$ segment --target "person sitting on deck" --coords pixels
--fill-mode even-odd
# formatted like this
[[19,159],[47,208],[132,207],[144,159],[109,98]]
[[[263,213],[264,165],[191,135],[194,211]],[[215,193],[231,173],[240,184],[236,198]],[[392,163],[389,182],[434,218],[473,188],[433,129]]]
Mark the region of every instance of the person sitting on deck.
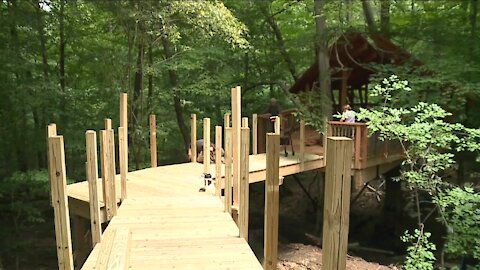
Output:
[[342,116],[340,120],[342,122],[351,123],[355,123],[355,111],[352,110],[350,106],[350,105],[347,104],[343,106],[343,112]]
[[[204,140],[202,139],[196,141],[196,148],[197,158],[197,162],[202,163],[203,163],[203,152]],[[210,162],[213,163],[215,162],[215,145],[211,143],[210,144]],[[191,145],[190,143],[188,153],[188,157],[190,161],[192,160],[192,156]],[[222,153],[222,163],[223,161],[224,151],[225,150],[221,149]]]

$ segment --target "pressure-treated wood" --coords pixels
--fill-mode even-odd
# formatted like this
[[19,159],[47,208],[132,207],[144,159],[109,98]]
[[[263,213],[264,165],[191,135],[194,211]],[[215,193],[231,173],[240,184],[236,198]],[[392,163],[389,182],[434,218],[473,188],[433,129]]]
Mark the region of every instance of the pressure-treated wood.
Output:
[[196,137],[197,133],[196,126],[196,114],[191,114],[191,143],[190,145],[191,161],[194,163],[198,162],[197,161],[196,140],[197,141]]
[[242,117],[242,127],[249,127],[249,122],[248,117]]
[[278,115],[277,117],[276,115],[274,125],[274,130],[276,134],[280,135],[281,129],[281,119]]
[[221,190],[222,160],[222,127],[220,126],[216,126],[215,133],[215,186],[216,190],[215,192],[216,196],[220,196],[221,194]]
[[[126,174],[128,171],[128,101],[128,94],[126,93],[121,93],[120,100],[120,125],[123,129],[123,146],[122,146],[124,157],[123,156],[124,164],[120,163],[120,172],[125,172],[125,177],[124,179],[122,175],[122,182],[126,182]],[[122,189],[122,198],[126,198],[126,192],[124,195]]]
[[151,167],[157,167],[157,152],[156,133],[156,116],[153,114],[151,114],[149,119],[150,125],[150,149],[151,163]]
[[105,238],[101,245],[100,251],[97,262],[96,261],[95,269],[108,270],[121,270],[129,268],[130,255],[132,242],[132,237],[131,232],[129,228],[119,227],[121,228],[114,228],[106,233]]
[[128,165],[126,143],[126,139],[125,134],[124,127],[120,127],[118,128],[119,144],[119,159],[120,165],[121,187],[121,201],[122,201],[127,198],[127,183],[126,185],[127,179]]
[[300,159],[301,169],[303,170],[305,166],[305,122],[306,121],[302,120],[300,122]]
[[210,154],[211,156],[210,149],[211,145],[210,134],[210,118],[204,118],[203,131],[203,156],[204,174],[210,174],[210,159],[211,161]]
[[225,182],[225,192],[224,196],[225,212],[227,212],[231,214],[232,210],[231,208],[232,204],[232,146],[232,128],[228,127],[229,128],[225,128]]
[[248,127],[248,118],[247,121],[241,129],[241,159],[240,166],[241,164],[240,175],[240,186],[239,217],[239,221],[240,237],[241,237],[248,241],[248,232],[249,210],[249,144],[250,138],[249,133],[250,131]]
[[104,120],[105,126],[105,130],[109,130],[112,129],[112,123],[111,119],[107,118]]
[[258,116],[257,114],[253,114],[252,121],[252,152],[254,155],[258,154]]
[[240,170],[240,141],[241,133],[240,135],[241,119],[241,90],[239,86],[231,89],[232,117],[232,141],[233,149],[232,153],[233,159],[233,203],[234,206],[238,207],[239,203],[239,192]]
[[104,201],[106,206],[107,218],[110,219],[116,214],[117,205],[116,201],[115,188],[115,160],[114,153],[115,149],[114,142],[114,133],[112,129],[108,130],[100,130],[101,138],[101,159],[102,171],[103,189]]
[[[278,226],[279,204],[279,160],[280,138],[279,134],[268,133],[267,135],[266,170],[267,177],[265,183],[265,210],[264,233],[264,269],[268,270],[272,269],[276,269],[277,264],[278,244]],[[327,270],[331,268],[323,268]]]
[[[55,123],[52,123],[47,126],[46,142],[47,148],[47,155],[49,152],[49,147],[48,138],[55,136],[57,136],[57,127]],[[52,200],[52,195],[50,191],[49,198],[51,207],[52,205],[53,207]],[[47,169],[49,173],[50,171],[50,169],[48,161],[47,163]],[[50,188],[51,186],[51,178],[49,182]],[[51,188],[49,189],[51,190]]]
[[97,166],[98,162],[97,157],[97,145],[96,132],[91,130],[86,132],[86,175],[89,188],[90,217],[92,244],[93,247],[101,241],[101,234],[102,234],[100,218],[100,209],[97,189],[98,170]]
[[322,263],[324,269],[341,270],[346,269],[346,258],[348,239],[349,213],[350,207],[351,173],[351,168],[353,144],[351,139],[343,137],[328,137],[328,146],[325,187],[324,219],[323,228],[323,241],[322,246],[323,250]]
[[224,116],[224,128],[232,127],[230,125],[230,114],[228,113],[227,112]]
[[52,201],[54,210],[55,226],[55,230],[57,249],[58,266],[60,270],[66,269],[70,270],[73,269],[73,264],[72,247],[70,226],[69,211],[66,190],[66,172],[63,136],[53,136],[48,138],[49,162],[51,187]]

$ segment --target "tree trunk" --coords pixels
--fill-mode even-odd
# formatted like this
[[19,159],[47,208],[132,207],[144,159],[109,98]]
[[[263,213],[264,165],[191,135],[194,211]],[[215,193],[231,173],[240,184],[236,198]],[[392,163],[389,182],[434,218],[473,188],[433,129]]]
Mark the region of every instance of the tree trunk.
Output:
[[346,25],[349,26],[350,26],[352,19],[352,0],[345,0],[346,16]]
[[326,117],[330,116],[332,111],[331,104],[331,78],[329,60],[329,56],[328,41],[326,21],[325,14],[325,7],[328,0],[314,0],[314,6],[316,29],[316,42],[319,72],[318,76],[319,80],[319,86],[321,94],[321,99],[319,103],[322,108],[323,113]]
[[376,24],[375,26],[375,21],[371,5],[370,4],[370,0],[362,0],[362,4],[365,20],[367,24],[369,33],[371,34],[375,34],[377,31]]
[[62,91],[65,92],[66,83],[65,82],[65,47],[66,43],[65,38],[64,16],[65,0],[60,0],[60,4],[59,23],[60,40],[59,49],[59,76],[60,86]]
[[289,71],[292,76],[293,80],[296,81],[298,77],[296,71],[295,65],[293,61],[287,51],[285,46],[285,42],[284,41],[283,36],[275,20],[271,13],[269,11],[267,6],[263,5],[262,4],[260,8],[266,19],[266,21],[269,25],[272,31],[275,36],[277,41],[277,45],[280,51],[281,55],[285,62]]
[[391,0],[381,0],[380,5],[381,5],[380,20],[380,28],[382,35],[388,38],[390,38],[390,12]]
[[[173,90],[173,98],[175,111],[178,125],[184,142],[185,154],[188,150],[190,137],[183,115],[183,108],[181,104],[181,101],[179,97],[177,92],[178,80],[178,76],[175,70],[170,69],[168,72],[170,83]],[[171,60],[173,56],[173,52],[171,51],[170,44],[167,38],[163,36],[162,43],[164,50],[166,61]]]

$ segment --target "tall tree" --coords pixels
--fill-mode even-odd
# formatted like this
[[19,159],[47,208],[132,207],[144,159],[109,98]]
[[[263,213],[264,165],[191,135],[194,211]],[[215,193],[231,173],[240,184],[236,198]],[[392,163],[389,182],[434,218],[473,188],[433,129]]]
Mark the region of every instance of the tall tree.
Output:
[[374,14],[371,5],[370,0],[362,0],[362,6],[365,19],[365,21],[366,21],[369,33],[373,34],[377,32],[377,29],[374,17]]
[[318,76],[319,80],[319,89],[323,100],[320,100],[319,102],[323,108],[324,116],[328,116],[331,115],[331,108],[330,104],[331,98],[331,74],[329,60],[328,39],[326,17],[327,11],[326,6],[329,0],[314,0],[314,8],[316,36],[316,48],[319,73]]
[[391,0],[381,0],[380,5],[380,30],[383,36],[390,38],[390,14]]

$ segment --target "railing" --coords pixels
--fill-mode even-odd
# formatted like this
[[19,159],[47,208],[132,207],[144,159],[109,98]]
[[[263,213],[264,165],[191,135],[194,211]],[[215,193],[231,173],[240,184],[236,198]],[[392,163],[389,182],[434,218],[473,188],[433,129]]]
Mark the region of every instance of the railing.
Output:
[[365,168],[367,164],[368,154],[368,131],[367,127],[365,123],[350,123],[335,121],[329,121],[328,124],[327,136],[347,137],[353,139],[354,149],[353,157],[354,159],[354,168],[356,169]]

